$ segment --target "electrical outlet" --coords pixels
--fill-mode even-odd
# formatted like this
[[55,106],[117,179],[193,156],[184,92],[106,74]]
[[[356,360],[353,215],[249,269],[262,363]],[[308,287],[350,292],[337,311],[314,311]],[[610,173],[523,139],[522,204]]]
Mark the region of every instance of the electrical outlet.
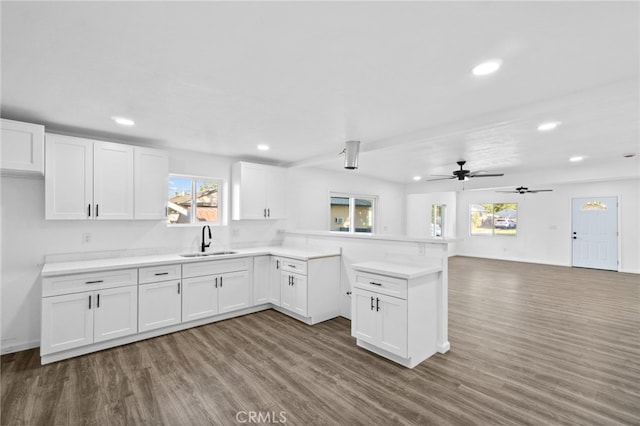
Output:
[[91,234],[89,233],[83,233],[82,236],[82,242],[83,244],[87,244],[91,243]]

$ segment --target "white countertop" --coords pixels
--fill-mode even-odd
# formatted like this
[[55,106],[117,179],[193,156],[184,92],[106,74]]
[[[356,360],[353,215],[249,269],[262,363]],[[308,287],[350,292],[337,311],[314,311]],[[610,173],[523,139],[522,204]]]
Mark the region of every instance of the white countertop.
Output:
[[430,266],[386,261],[368,261],[351,264],[353,269],[359,271],[379,274],[404,279],[413,279],[425,275],[442,271],[442,267],[439,265]]
[[47,277],[79,273],[118,269],[134,268],[178,263],[183,264],[187,263],[218,260],[261,255],[272,255],[292,258],[304,261],[319,258],[340,256],[340,250],[316,249],[276,246],[254,248],[234,249],[235,254],[195,257],[183,257],[178,254],[168,254],[141,256],[122,257],[49,263],[44,265],[41,273],[42,277]]

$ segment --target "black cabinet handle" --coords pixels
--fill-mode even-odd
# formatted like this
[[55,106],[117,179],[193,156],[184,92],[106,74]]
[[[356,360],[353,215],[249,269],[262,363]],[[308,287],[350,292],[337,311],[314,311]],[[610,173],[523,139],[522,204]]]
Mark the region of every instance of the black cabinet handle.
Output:
[[376,297],[376,312],[380,310],[379,301],[380,299]]
[[369,281],[369,284],[377,286],[382,286],[382,284],[380,283],[375,282],[371,281],[370,283]]
[[267,217],[271,218],[270,217],[270,209],[267,209]]
[[263,217],[267,218],[265,217],[267,217],[266,209],[267,208],[263,209]]
[[374,297],[372,296],[370,297],[371,301],[371,310],[375,309],[374,308]]
[[102,283],[105,281],[101,280],[95,280],[93,281],[86,281],[85,284],[93,284]]
[[91,217],[91,204],[88,204],[88,217]]
[[163,273],[156,273],[153,275],[158,276],[167,275],[170,273],[166,272],[161,272]]
[[92,307],[91,299],[92,297],[93,296],[89,295],[89,309],[93,308]]
[[215,277],[215,288],[218,288],[218,277]]
[[99,308],[100,306],[100,294],[97,294],[97,303],[96,307]]
[[296,267],[296,265],[290,264],[289,263],[288,267],[293,268],[295,269]]
[[280,269],[280,262],[278,259],[276,262],[276,269]]
[[99,215],[99,206],[100,205],[96,204],[96,219]]
[[180,294],[180,290],[181,284],[179,281],[177,284],[177,293]]
[[220,280],[220,286],[222,289],[223,282],[223,278],[221,275]]

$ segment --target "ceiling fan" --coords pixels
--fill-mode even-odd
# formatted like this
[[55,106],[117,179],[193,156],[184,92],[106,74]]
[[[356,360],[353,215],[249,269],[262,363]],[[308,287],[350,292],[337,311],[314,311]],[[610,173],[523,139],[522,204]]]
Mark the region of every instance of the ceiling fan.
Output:
[[508,193],[520,193],[518,194],[530,193],[547,192],[554,191],[551,189],[531,190],[530,190],[526,187],[520,186],[522,187],[515,188],[515,190],[507,191],[497,191],[495,192]]
[[459,170],[454,170],[451,176],[443,175],[431,175],[434,176],[444,176],[433,179],[428,179],[428,181],[433,181],[449,179],[457,179],[461,181],[469,180],[467,178],[482,177],[495,177],[504,176],[504,173],[492,174],[486,173],[482,171],[478,171],[472,172],[468,170],[462,169],[466,162],[465,160],[461,160],[456,162],[460,168]]

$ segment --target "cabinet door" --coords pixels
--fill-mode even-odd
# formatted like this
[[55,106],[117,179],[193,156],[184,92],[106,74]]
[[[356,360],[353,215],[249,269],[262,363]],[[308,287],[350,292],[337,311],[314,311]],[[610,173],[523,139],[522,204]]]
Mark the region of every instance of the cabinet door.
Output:
[[95,292],[94,325],[94,342],[99,342],[137,333],[138,319],[138,285],[125,287],[115,288]]
[[96,220],[133,219],[134,209],[134,179],[133,172],[134,158],[132,146],[106,142],[94,142],[94,193],[95,215]]
[[307,297],[308,293],[307,276],[302,275],[298,274],[292,274],[293,304],[293,308],[294,312],[303,316],[308,316],[308,304]]
[[87,345],[93,343],[93,309],[95,305],[95,298],[92,292],[42,298],[42,321],[40,354],[43,355]]
[[280,269],[281,259],[275,256],[271,256],[270,281],[269,302],[277,306],[281,306],[281,271]]
[[182,322],[208,317],[218,314],[218,276],[208,275],[200,277],[183,279],[182,308]]
[[158,283],[139,285],[139,332],[165,327],[171,325],[181,323],[181,281],[167,281]]
[[77,138],[47,134],[46,138],[45,175],[45,219],[91,219],[95,213],[93,209],[93,141]]
[[136,147],[134,148],[135,158],[134,168],[135,172],[134,186],[135,186],[134,215],[135,219],[147,219],[160,220],[166,218],[168,179],[168,155],[164,152],[159,150]]
[[291,280],[292,278],[292,274],[281,270],[280,276],[281,298],[281,302],[280,306],[291,311],[294,311],[295,299],[295,295]]
[[271,267],[270,256],[259,256],[254,257],[253,278],[253,306],[268,303],[270,298],[270,290]]
[[375,300],[376,294],[362,289],[354,288],[352,295],[352,329],[351,333],[353,337],[367,342],[372,344],[376,344],[376,321]]
[[250,306],[250,277],[248,271],[239,271],[219,275],[219,312],[224,313],[248,307]]
[[44,126],[3,119],[1,120],[0,151],[0,167],[4,170],[8,170],[35,173],[42,175],[44,170]]
[[267,177],[266,196],[267,202],[266,206],[268,210],[268,218],[273,219],[282,219],[286,218],[286,195],[285,191],[287,187],[286,182],[286,171],[283,169],[274,167],[267,170]]
[[408,321],[407,302],[406,300],[380,294],[376,294],[377,312],[379,336],[378,346],[383,349],[403,357],[407,357],[407,327]]
[[265,169],[259,165],[243,163],[241,167],[240,207],[240,219],[266,219],[266,191],[267,185]]

